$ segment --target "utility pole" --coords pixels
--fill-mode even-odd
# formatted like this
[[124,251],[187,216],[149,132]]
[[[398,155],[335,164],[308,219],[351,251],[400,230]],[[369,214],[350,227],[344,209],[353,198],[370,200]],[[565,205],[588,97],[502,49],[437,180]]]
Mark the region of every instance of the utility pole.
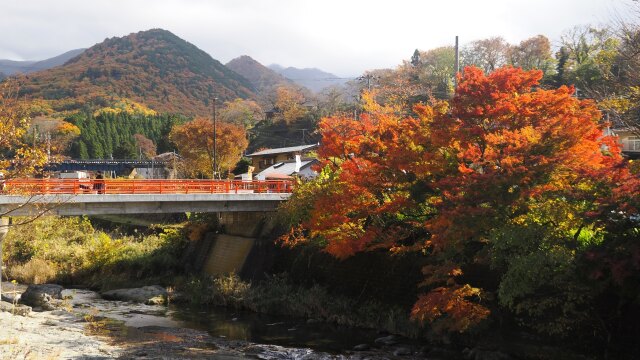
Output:
[[217,153],[216,155],[217,147],[217,133],[216,112],[216,103],[217,99],[215,96],[213,99],[213,164],[212,179],[216,179],[215,178],[217,167]]
[[459,57],[459,40],[457,34],[455,37],[455,70],[454,85],[454,89],[457,89],[458,81],[458,75],[460,70]]
[[297,129],[302,132],[302,144],[306,144],[305,139],[305,134],[308,129]]
[[366,86],[368,91],[371,91],[372,85],[372,84],[371,80],[374,79],[374,75],[370,74],[366,74],[366,75],[356,78],[361,81],[366,81]]
[[45,134],[45,138],[47,147],[47,164],[50,160],[51,156],[51,143],[52,139],[51,134],[49,131]]

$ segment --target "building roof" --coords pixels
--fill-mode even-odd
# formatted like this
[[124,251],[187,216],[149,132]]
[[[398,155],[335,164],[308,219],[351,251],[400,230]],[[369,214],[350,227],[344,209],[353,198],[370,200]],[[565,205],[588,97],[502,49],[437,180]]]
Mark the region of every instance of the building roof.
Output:
[[[295,174],[296,160],[287,160],[289,161],[280,162],[273,165],[255,175],[266,178],[274,176],[290,176]],[[316,159],[310,158],[306,158],[301,160],[301,165],[300,170],[307,168],[319,161]]]
[[309,145],[304,145],[291,147],[268,149],[245,155],[248,157],[265,155],[269,155],[287,153],[292,153],[299,152],[312,149],[318,147],[318,144],[313,144]]

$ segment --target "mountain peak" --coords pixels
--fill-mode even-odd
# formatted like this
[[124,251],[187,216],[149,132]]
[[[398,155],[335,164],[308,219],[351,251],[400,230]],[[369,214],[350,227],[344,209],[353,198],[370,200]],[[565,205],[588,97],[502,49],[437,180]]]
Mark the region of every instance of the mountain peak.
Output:
[[335,75],[316,68],[303,68],[303,69],[292,67],[284,67],[277,64],[273,64],[268,67],[288,79],[317,93],[328,87],[335,86],[340,86],[345,84],[348,81]]
[[134,33],[121,37],[113,37],[93,46],[61,66],[21,78],[21,89],[32,98],[40,97],[52,101],[54,108],[79,108],[89,104],[101,104],[113,102],[124,97],[143,104],[157,111],[193,115],[209,115],[211,111],[210,101],[214,96],[225,102],[237,98],[249,98],[255,96],[254,87],[244,78],[226,67],[196,46],[163,29],[153,29]]
[[247,55],[243,55],[229,61],[226,66],[250,81],[253,86],[259,91],[263,91],[282,85],[291,85],[293,83],[276,72],[266,67],[254,59]]

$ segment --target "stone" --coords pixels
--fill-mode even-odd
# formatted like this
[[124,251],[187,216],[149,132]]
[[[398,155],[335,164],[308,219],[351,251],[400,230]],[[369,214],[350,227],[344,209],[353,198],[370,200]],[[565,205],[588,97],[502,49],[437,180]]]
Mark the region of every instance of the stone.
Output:
[[26,316],[30,314],[32,310],[30,306],[19,304],[10,303],[5,301],[0,301],[0,311],[11,313],[15,315]]
[[394,335],[388,335],[390,336],[381,337],[374,340],[375,343],[378,344],[389,346],[393,345],[397,343],[397,337]]
[[165,288],[158,285],[153,285],[151,286],[147,286],[140,288],[131,288],[111,290],[101,293],[101,295],[104,299],[126,301],[137,303],[143,303],[149,305],[158,305],[165,304],[168,294]]
[[455,351],[442,348],[434,347],[427,353],[427,358],[432,359],[430,358],[439,359],[451,359],[460,358],[462,353]]
[[512,359],[512,357],[500,351],[490,350],[485,350],[477,348],[471,349],[465,348],[463,352],[465,359],[474,360],[508,360]]
[[370,346],[367,344],[360,344],[353,347],[354,352],[355,351],[366,351],[370,349]]
[[10,293],[12,292],[7,293],[3,292],[0,298],[1,301],[5,301],[11,303],[15,303],[19,302],[21,295],[21,293]]
[[35,312],[37,310],[53,310],[56,308],[55,304],[55,300],[60,300],[63,287],[59,285],[51,284],[44,284],[36,285],[34,284],[29,286],[20,298],[20,303],[33,307]]
[[398,347],[393,351],[393,355],[396,356],[402,356],[411,355],[412,353],[411,349],[407,347]]

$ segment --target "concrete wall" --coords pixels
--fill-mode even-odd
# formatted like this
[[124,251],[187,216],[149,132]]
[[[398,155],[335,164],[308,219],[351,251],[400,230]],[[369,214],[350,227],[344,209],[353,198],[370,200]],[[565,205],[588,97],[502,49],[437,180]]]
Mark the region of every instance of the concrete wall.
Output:
[[219,223],[222,227],[223,233],[231,235],[253,238],[259,237],[263,233],[270,231],[273,225],[271,219],[274,213],[262,211],[246,211],[244,212],[228,212],[219,214]]
[[242,269],[249,254],[254,244],[255,239],[251,238],[242,237],[223,234],[217,234],[214,239],[207,258],[203,268],[203,272],[209,275],[218,275],[232,273],[239,273]]
[[[254,268],[255,260],[248,265],[246,260],[256,253],[256,239],[272,228],[272,215],[268,212],[227,212],[218,214],[221,234],[208,233],[200,243],[196,245],[197,249],[193,251],[195,258],[196,270],[209,275],[218,275],[227,274],[232,272],[242,274],[246,273],[249,268]],[[204,257],[198,254],[206,254]]]

